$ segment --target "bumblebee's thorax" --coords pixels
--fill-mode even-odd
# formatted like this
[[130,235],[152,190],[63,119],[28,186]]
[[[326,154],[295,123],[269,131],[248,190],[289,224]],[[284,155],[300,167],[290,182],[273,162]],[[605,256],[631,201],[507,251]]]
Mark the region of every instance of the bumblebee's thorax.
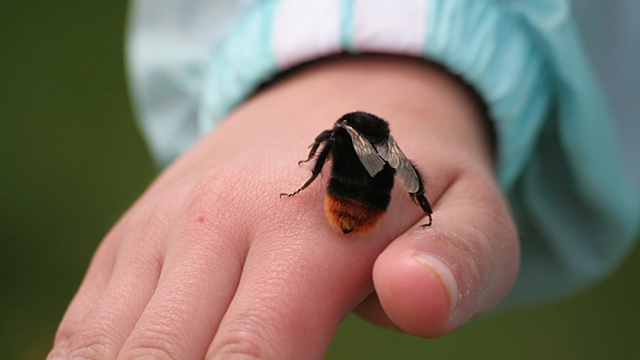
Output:
[[340,121],[344,121],[348,125],[355,129],[367,139],[373,145],[381,144],[387,140],[390,134],[389,126],[387,122],[373,115],[363,112],[356,112],[345,115]]

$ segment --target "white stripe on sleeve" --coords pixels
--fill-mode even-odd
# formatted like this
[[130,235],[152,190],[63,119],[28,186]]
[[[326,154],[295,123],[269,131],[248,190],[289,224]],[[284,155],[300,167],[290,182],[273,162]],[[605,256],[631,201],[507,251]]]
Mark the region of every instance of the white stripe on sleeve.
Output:
[[338,0],[304,1],[296,0],[280,0],[274,19],[272,38],[272,45],[274,56],[279,67],[284,68],[308,60],[339,52],[341,48],[340,35],[342,1]]
[[354,22],[352,42],[353,48],[358,51],[364,52],[368,51],[372,52],[377,51],[393,52],[418,55],[422,53],[426,36],[426,23],[428,7],[427,0],[354,0]]

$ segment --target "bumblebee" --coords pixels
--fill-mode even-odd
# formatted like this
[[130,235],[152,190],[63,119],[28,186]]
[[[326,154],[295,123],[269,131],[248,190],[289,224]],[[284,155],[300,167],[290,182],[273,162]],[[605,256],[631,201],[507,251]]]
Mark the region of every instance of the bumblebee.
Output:
[[[432,225],[432,211],[431,206],[424,194],[425,190],[421,174],[404,154],[390,134],[389,125],[386,121],[372,114],[358,111],[345,114],[335,123],[333,128],[319,133],[311,147],[307,158],[298,164],[306,163],[316,157],[311,176],[302,186],[292,193],[281,193],[280,196],[294,196],[309,186],[321,172],[327,160],[331,159],[332,165],[325,198],[325,209],[329,223],[344,234],[366,234],[377,227],[389,205],[396,171],[412,199],[430,217],[428,222],[421,227]],[[315,153],[323,146],[317,157]]]

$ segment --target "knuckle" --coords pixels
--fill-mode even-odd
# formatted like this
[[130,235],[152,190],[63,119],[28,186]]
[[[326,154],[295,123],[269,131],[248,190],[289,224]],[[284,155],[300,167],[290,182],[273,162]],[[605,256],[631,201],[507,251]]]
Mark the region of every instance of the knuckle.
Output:
[[97,316],[89,317],[85,317],[83,325],[73,337],[70,347],[68,359],[115,359],[122,345],[124,333],[121,324],[118,320],[118,311],[114,308],[110,308],[107,313],[98,311]]
[[96,334],[94,335],[90,335],[86,337],[82,336],[75,342],[74,346],[69,353],[68,358],[81,360],[84,359],[91,359],[95,360],[102,359],[113,359],[117,353],[115,346],[111,339],[101,334]]
[[126,215],[126,222],[119,230],[123,232],[131,232],[131,230],[137,231],[141,233],[148,232],[149,229],[156,229],[160,230],[166,227],[171,216],[171,209],[175,209],[175,205],[170,197],[164,196],[157,197],[152,200],[145,201],[138,204]]
[[135,254],[136,259],[143,259],[147,265],[157,269],[160,265],[159,260],[158,251],[153,251],[162,247],[158,246],[164,241],[172,220],[172,205],[171,200],[164,197],[159,197],[138,202],[124,215],[112,229],[104,240],[116,244],[113,248],[115,253],[113,256],[121,260],[121,254]]
[[148,359],[180,359],[185,358],[185,354],[189,354],[189,349],[182,348],[180,339],[185,337],[175,332],[178,331],[168,324],[162,325],[155,324],[153,328],[148,327],[139,331],[128,340],[118,358],[121,359],[137,359],[141,358]]
[[282,354],[282,349],[278,349],[273,345],[279,343],[276,340],[281,329],[266,315],[269,312],[263,307],[257,308],[245,309],[241,316],[235,316],[228,319],[229,321],[224,326],[224,332],[217,334],[208,354],[207,359],[230,359],[228,358],[265,359],[296,358],[288,354]]
[[261,354],[261,350],[257,340],[253,334],[246,331],[237,331],[225,337],[221,344],[215,348],[215,350],[207,355],[206,359],[228,359],[233,358],[254,359],[265,359],[266,357]]
[[74,322],[74,324],[71,324],[71,321],[66,314],[65,317],[59,327],[55,335],[54,342],[54,347],[60,347],[71,343],[76,333],[78,325],[76,324],[79,322]]
[[125,360],[141,359],[145,359],[170,360],[178,360],[182,358],[174,352],[165,348],[159,344],[149,344],[146,346],[140,346],[122,353],[118,358]]
[[67,358],[68,353],[73,345],[77,332],[79,325],[76,321],[71,322],[71,321],[66,314],[55,335],[54,341],[54,345],[52,349],[48,355],[47,359]]

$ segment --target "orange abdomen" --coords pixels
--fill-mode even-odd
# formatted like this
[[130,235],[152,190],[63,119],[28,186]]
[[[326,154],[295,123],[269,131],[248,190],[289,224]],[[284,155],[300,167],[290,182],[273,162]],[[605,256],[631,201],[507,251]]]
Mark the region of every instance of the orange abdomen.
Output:
[[325,196],[325,209],[329,223],[342,233],[347,234],[365,234],[376,228],[384,215],[384,211],[378,208],[370,206],[361,202],[343,197],[337,196],[327,193]]

